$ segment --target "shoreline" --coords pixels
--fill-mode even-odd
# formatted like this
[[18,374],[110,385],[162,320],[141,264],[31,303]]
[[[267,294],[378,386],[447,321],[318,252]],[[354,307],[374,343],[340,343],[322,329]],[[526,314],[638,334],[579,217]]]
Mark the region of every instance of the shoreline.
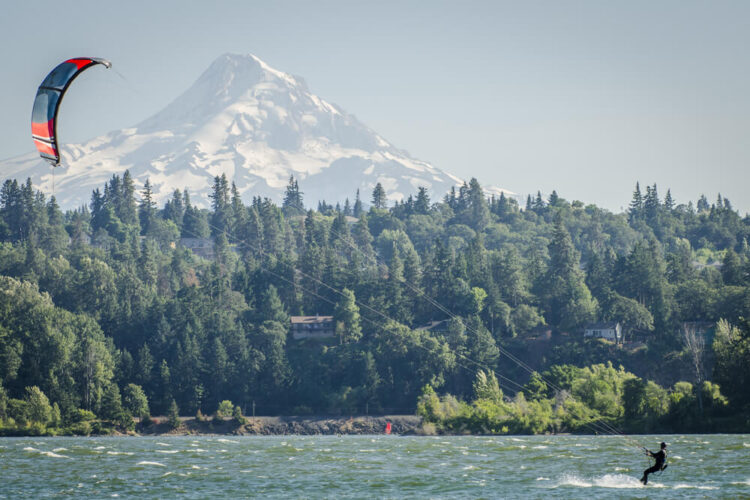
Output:
[[311,435],[344,435],[383,434],[387,424],[391,423],[391,433],[396,434],[421,434],[423,418],[413,415],[385,415],[383,416],[351,416],[347,417],[321,416],[304,417],[300,416],[278,416],[244,417],[245,423],[239,423],[233,419],[223,419],[209,418],[199,421],[195,417],[181,418],[181,426],[175,429],[170,429],[165,418],[157,418],[159,422],[148,426],[136,425],[136,430],[132,435],[141,436],[166,435]]

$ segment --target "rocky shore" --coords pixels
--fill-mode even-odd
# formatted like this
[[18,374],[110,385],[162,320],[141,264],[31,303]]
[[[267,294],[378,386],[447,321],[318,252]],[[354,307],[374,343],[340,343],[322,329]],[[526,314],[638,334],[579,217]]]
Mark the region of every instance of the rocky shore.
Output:
[[396,434],[422,434],[422,418],[414,415],[394,415],[392,416],[358,416],[336,417],[322,416],[300,417],[245,417],[245,423],[240,423],[232,419],[217,419],[211,418],[200,420],[193,418],[184,418],[178,429],[170,429],[164,418],[158,418],[149,425],[137,424],[136,433],[140,435],[156,435],[160,434],[183,435],[216,435],[220,434],[239,435],[327,435],[360,434],[384,434],[387,423],[391,422],[391,433]]

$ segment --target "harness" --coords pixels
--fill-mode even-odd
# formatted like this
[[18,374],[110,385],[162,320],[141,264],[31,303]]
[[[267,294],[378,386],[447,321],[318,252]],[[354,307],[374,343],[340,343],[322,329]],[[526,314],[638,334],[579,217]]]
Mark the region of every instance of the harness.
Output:
[[[660,474],[668,467],[667,460],[668,456],[667,451],[666,449],[661,449],[660,452],[663,453],[664,459],[658,471],[659,475]],[[643,448],[644,452],[647,457],[654,458],[656,464],[656,459],[654,456],[654,454],[644,447]]]

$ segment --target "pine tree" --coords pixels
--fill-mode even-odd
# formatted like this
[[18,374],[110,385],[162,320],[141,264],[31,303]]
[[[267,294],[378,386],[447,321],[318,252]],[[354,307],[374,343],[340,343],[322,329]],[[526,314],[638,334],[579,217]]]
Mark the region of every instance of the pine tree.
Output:
[[128,169],[123,173],[120,201],[116,214],[124,224],[131,225],[137,225],[139,222],[135,197],[135,185]]
[[419,214],[428,214],[430,209],[430,200],[426,187],[419,187],[417,196],[416,200],[414,204],[414,211]]
[[584,277],[579,267],[579,257],[572,243],[571,237],[563,225],[561,217],[557,215],[554,221],[553,238],[549,246],[550,262],[546,277],[546,283],[545,300],[549,323],[562,329],[567,330],[594,319],[596,311],[596,303],[584,281]]
[[360,323],[360,317],[359,308],[356,303],[354,292],[344,287],[342,294],[335,307],[334,314],[334,319],[341,343],[357,342],[362,336],[362,331]]
[[545,203],[543,199],[540,191],[538,191],[532,207],[535,212],[539,214],[543,213],[545,208]]
[[643,198],[640,189],[639,183],[637,181],[635,190],[628,210],[629,219],[632,223],[635,220],[642,218],[643,212]]
[[382,185],[378,182],[375,187],[372,194],[372,202],[373,208],[378,209],[385,209],[387,206],[387,200],[386,193]]
[[696,206],[698,213],[704,213],[709,211],[710,207],[706,197],[702,194],[699,199]]
[[664,201],[663,206],[666,212],[671,213],[674,208],[674,202],[671,194],[671,190],[669,189],[668,189]]
[[297,180],[293,179],[295,178],[291,174],[284,195],[282,207],[283,211],[286,216],[303,215],[305,211],[303,204],[302,192],[300,192]]
[[[153,194],[151,188],[150,180],[147,178],[145,182],[143,191],[141,193],[142,197],[138,208],[138,212],[141,229],[141,234],[144,235],[148,233],[148,231],[156,216],[156,204],[153,198]],[[92,217],[94,211],[93,200],[92,202]]]
[[211,233],[215,238],[220,232],[228,233],[231,228],[231,217],[229,201],[229,185],[225,174],[215,177],[212,192],[209,196],[211,199],[213,213],[211,219]]
[[363,209],[360,197],[360,192],[358,188],[356,192],[355,202],[353,208],[353,215],[354,217],[359,219],[360,217],[363,213]]
[[552,207],[556,207],[559,202],[559,197],[555,190],[554,189],[549,197],[548,204],[548,205]]

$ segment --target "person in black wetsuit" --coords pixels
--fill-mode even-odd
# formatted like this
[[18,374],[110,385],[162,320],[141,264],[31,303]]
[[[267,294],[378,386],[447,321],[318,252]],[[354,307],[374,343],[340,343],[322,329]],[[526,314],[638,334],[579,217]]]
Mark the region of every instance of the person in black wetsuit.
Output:
[[645,470],[641,479],[641,482],[645,485],[648,481],[648,475],[652,473],[664,470],[667,467],[666,462],[667,454],[666,447],[668,446],[663,441],[660,445],[661,450],[655,453],[648,450],[644,448],[646,454],[654,458],[656,462],[653,466]]

